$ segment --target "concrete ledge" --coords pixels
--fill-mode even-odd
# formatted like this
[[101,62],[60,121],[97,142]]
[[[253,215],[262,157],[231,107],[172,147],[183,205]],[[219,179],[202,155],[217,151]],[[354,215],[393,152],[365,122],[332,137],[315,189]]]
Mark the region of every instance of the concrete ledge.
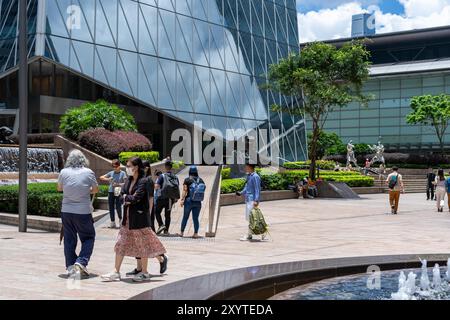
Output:
[[381,187],[353,187],[352,190],[358,194],[375,194],[384,193],[385,188]]
[[[51,232],[60,232],[61,228],[61,218],[57,217],[53,217],[39,216],[27,215],[27,222],[28,228],[46,231]],[[19,221],[18,214],[4,213],[0,213],[0,224],[3,224],[17,226]],[[93,215],[95,223],[96,222],[103,218],[107,213],[103,211],[96,211]]]
[[[281,190],[279,191],[265,191],[261,192],[261,201],[274,201],[279,200],[296,199],[299,195],[291,190]],[[240,204],[244,204],[244,199],[234,194],[222,194],[220,197],[220,206],[227,206]]]

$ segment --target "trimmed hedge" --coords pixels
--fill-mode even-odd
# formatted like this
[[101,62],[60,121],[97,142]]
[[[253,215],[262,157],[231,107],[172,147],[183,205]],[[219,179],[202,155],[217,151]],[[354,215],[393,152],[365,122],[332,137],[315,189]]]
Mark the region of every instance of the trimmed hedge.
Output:
[[[305,170],[291,170],[278,174],[261,174],[262,185],[264,190],[287,190],[289,185],[293,184],[297,181],[306,177],[309,173]],[[371,177],[364,176],[356,172],[341,172],[327,171],[320,174],[320,179],[326,181],[344,182],[351,187],[370,187],[374,185],[374,179]],[[222,180],[221,191],[222,194],[233,193],[242,190],[245,184],[245,179],[230,179]]]
[[231,177],[231,168],[223,168],[221,172],[221,175],[223,180],[230,179]]
[[246,180],[241,178],[237,178],[239,179],[232,179],[222,180],[221,187],[221,193],[224,194],[229,194],[234,193],[238,191],[240,191],[244,188]]
[[[284,163],[283,167],[287,169],[309,169],[311,162],[309,159],[308,161],[288,162]],[[335,162],[333,161],[321,160],[317,160],[316,163],[317,167],[318,167],[323,170],[333,170],[335,167]]]
[[160,154],[156,151],[150,151],[148,152],[123,152],[119,154],[119,160],[122,164],[126,164],[126,163],[130,158],[134,157],[138,157],[142,160],[144,161],[146,160],[150,162],[151,163],[155,163],[159,161]]
[[[384,155],[386,166],[390,167],[395,166],[406,168],[425,168],[429,166],[440,167],[450,166],[450,156],[446,155],[436,154],[426,154],[392,153],[385,153]],[[335,161],[344,164],[346,163],[346,155],[334,155],[332,156],[327,156],[326,159],[331,161]],[[372,158],[374,154],[364,154],[356,156],[359,164],[364,164],[366,158]],[[380,164],[379,162],[378,164],[374,164],[374,166],[379,166]]]
[[[28,212],[32,215],[36,215],[54,217],[59,217],[60,215],[63,195],[57,191],[57,183],[33,183],[28,185],[28,195],[27,200]],[[18,185],[0,186],[0,212],[18,213],[18,207],[19,189]],[[98,197],[106,197],[108,194],[108,186],[100,185],[99,190]]]
[[110,159],[117,159],[122,152],[147,152],[151,150],[152,146],[151,142],[146,137],[139,133],[133,132],[116,131],[112,132],[102,128],[98,128],[94,129],[88,130],[80,134],[79,140],[79,144],[87,149],[104,157]]

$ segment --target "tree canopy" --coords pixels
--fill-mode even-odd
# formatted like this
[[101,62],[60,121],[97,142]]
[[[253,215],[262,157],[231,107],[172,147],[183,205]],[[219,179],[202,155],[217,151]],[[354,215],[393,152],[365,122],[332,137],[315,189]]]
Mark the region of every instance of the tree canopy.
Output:
[[413,97],[411,100],[411,105],[412,111],[406,118],[406,122],[409,124],[420,124],[434,127],[439,141],[442,154],[444,151],[444,137],[449,124],[450,116],[450,95],[444,94],[439,95],[426,95]]
[[315,179],[315,162],[317,158],[317,141],[330,112],[337,108],[343,107],[354,101],[367,105],[372,96],[363,94],[362,88],[364,83],[369,78],[370,54],[362,42],[350,42],[339,48],[329,44],[317,42],[306,46],[299,54],[290,54],[287,58],[280,60],[278,64],[271,65],[268,76],[269,80],[268,88],[287,96],[292,96],[299,102],[294,105],[275,105],[271,107],[275,111],[280,111],[309,117],[312,122],[312,136],[310,140],[310,157],[311,161],[310,176]]

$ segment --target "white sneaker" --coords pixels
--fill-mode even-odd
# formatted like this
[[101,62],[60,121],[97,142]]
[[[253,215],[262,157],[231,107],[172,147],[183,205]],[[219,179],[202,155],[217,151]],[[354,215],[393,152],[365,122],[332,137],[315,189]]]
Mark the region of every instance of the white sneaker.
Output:
[[73,266],[75,265],[73,265],[69,266],[66,270],[67,270],[67,276],[70,277],[74,275],[77,271],[75,267]]
[[149,273],[145,273],[141,272],[139,273],[133,277],[132,281],[137,282],[142,282],[150,279],[151,277]]
[[110,227],[108,228],[115,229],[116,227],[116,226],[115,222],[111,222],[110,225]]
[[120,273],[116,272],[112,272],[108,274],[106,274],[101,276],[101,278],[103,282],[110,282],[119,281],[121,280],[121,276]]
[[241,241],[248,241],[252,240],[252,236],[248,235],[245,235],[241,237],[240,240]]
[[261,235],[261,239],[262,241],[266,240],[266,235],[264,234]]
[[78,272],[83,276],[89,277],[89,273],[86,267],[81,264],[77,262],[77,263],[74,264],[74,269]]

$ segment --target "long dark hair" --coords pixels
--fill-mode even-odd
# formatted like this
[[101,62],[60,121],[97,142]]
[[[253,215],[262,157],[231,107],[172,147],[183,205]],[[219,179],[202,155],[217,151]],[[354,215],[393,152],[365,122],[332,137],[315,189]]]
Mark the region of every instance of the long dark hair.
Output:
[[133,166],[137,166],[138,168],[138,175],[139,179],[145,176],[144,167],[142,160],[138,157],[133,157],[128,160]]
[[438,175],[440,180],[441,181],[445,180],[444,170],[443,169],[439,169],[438,171]]
[[148,167],[147,173],[146,171],[145,177],[147,177],[151,176],[151,165],[149,161],[145,160],[146,161],[143,161],[144,172]]

